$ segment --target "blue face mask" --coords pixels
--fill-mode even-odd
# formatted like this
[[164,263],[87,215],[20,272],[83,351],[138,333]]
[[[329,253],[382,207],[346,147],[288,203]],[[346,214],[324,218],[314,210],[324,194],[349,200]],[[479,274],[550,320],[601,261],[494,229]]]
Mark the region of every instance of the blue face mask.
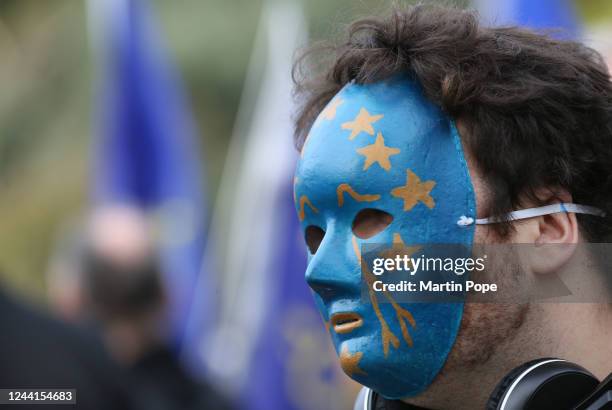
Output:
[[[463,303],[416,303],[398,302],[388,295],[386,304],[362,297],[361,246],[365,243],[460,244],[469,250],[473,242],[474,224],[458,223],[464,216],[475,216],[475,197],[458,133],[453,121],[425,98],[419,85],[407,77],[396,77],[390,80],[368,85],[347,84],[332,100],[318,117],[305,143],[294,180],[296,205],[304,231],[315,228],[323,237],[315,253],[310,252],[306,278],[315,295],[316,302],[327,325],[344,371],[355,380],[389,398],[400,398],[416,395],[427,388],[441,369],[455,341],[462,317]],[[384,230],[364,241],[356,237],[352,229],[356,215],[368,207],[389,213],[394,219]]]

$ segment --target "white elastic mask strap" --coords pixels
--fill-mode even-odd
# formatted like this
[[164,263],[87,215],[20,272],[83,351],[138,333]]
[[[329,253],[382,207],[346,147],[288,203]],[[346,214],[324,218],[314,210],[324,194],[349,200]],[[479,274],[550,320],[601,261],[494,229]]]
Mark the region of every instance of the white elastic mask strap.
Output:
[[[601,210],[595,207],[570,203],[559,203],[545,206],[514,211],[508,214],[507,215],[509,221],[519,220],[546,215],[557,213],[571,213],[595,215],[601,217],[605,216],[605,213]],[[478,225],[492,224],[502,222],[506,220],[505,218],[495,217],[486,218],[476,219],[475,223]]]

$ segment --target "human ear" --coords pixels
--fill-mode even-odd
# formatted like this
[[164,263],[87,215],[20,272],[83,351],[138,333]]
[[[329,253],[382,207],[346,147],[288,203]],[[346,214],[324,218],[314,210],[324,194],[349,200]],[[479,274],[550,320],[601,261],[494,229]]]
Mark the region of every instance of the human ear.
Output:
[[538,218],[538,235],[535,241],[535,245],[537,246],[549,244],[575,244],[578,240],[578,222],[575,214],[573,213],[562,212],[560,213],[545,215]]
[[[530,261],[533,272],[539,274],[546,274],[557,271],[569,261],[574,253],[576,245],[579,240],[579,233],[578,222],[575,214],[567,212],[559,212],[534,218],[532,227],[533,241],[533,246]],[[571,202],[571,197],[568,193],[561,195],[556,195],[557,201]]]

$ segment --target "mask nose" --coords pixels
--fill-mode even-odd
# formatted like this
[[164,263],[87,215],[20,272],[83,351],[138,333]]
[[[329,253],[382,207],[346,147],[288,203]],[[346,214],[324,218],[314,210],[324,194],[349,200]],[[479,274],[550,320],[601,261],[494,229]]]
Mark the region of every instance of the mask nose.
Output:
[[325,301],[345,297],[359,297],[361,290],[361,266],[354,247],[357,243],[352,234],[350,227],[346,229],[338,229],[334,226],[328,226],[328,229],[317,251],[311,260],[306,271],[306,280],[310,287]]

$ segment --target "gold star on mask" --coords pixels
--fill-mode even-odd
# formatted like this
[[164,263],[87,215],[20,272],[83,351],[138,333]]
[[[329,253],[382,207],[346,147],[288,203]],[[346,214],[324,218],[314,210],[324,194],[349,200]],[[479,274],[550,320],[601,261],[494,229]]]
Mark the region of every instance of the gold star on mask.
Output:
[[363,355],[362,351],[354,354],[350,353],[346,345],[344,345],[340,355],[340,363],[343,370],[350,378],[355,374],[367,375],[367,373],[360,369],[358,365]]
[[367,170],[373,163],[378,163],[384,170],[389,171],[391,167],[389,157],[400,153],[399,149],[386,146],[385,147],[383,135],[379,132],[374,144],[369,145],[357,150],[358,153],[366,157],[363,170]]
[[[402,239],[399,233],[393,233],[393,243],[391,249],[388,249],[380,253],[381,258],[394,258],[397,256],[403,257],[405,255],[410,259],[414,253],[418,252],[422,248],[419,246],[407,246]],[[409,263],[411,269],[415,269],[412,265],[412,260]]]
[[420,178],[415,173],[408,169],[407,174],[406,185],[395,188],[391,191],[391,194],[396,197],[400,198],[404,200],[404,211],[410,211],[419,201],[426,205],[431,210],[435,205],[434,199],[430,196],[430,192],[436,184],[435,181],[429,181],[421,182]]
[[370,115],[368,111],[364,108],[361,108],[358,114],[353,121],[346,122],[341,125],[342,129],[347,129],[352,131],[349,137],[350,140],[354,139],[357,135],[363,131],[370,135],[374,135],[374,130],[372,126],[373,123],[383,118],[383,114],[377,115]]
[[335,118],[336,114],[337,108],[345,102],[342,99],[338,98],[333,100],[329,103],[329,104],[321,113],[321,118],[328,120],[332,120]]

